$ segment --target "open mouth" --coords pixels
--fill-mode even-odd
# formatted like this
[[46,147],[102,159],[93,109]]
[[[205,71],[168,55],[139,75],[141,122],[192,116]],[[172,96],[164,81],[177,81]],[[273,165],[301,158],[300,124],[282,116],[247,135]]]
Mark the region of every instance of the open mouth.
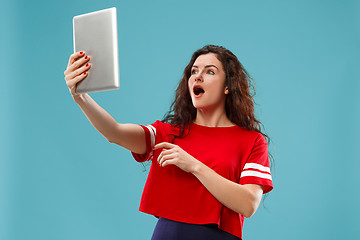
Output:
[[193,90],[193,91],[195,95],[195,96],[199,96],[203,94],[205,91],[199,86],[195,86]]

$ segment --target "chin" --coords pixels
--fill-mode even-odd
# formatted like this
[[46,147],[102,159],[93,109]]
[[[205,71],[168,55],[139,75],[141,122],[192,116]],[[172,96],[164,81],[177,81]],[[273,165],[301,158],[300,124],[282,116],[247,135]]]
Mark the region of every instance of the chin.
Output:
[[192,103],[194,107],[194,108],[198,109],[204,107],[203,105],[198,102],[192,101]]
[[199,109],[204,109],[208,107],[207,105],[197,103],[193,103],[194,108]]
[[197,109],[208,109],[213,107],[217,104],[213,102],[208,100],[209,99],[196,99],[192,98],[192,102],[193,106]]

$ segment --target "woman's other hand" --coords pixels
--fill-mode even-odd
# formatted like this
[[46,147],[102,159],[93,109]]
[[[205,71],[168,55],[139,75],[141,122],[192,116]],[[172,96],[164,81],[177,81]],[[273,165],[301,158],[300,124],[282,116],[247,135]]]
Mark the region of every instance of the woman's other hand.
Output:
[[162,142],[154,146],[154,150],[158,149],[163,148],[162,152],[159,155],[157,161],[158,162],[160,166],[164,167],[170,164],[176,165],[178,167],[184,171],[189,172],[191,173],[195,171],[197,166],[198,166],[202,163],[189,154],[177,145],[166,142]]
[[67,68],[64,72],[66,82],[70,92],[73,98],[78,97],[81,95],[76,93],[76,88],[78,83],[85,79],[88,74],[87,70],[88,71],[91,67],[91,64],[89,63],[90,57],[86,56],[85,52],[76,52],[70,56]]

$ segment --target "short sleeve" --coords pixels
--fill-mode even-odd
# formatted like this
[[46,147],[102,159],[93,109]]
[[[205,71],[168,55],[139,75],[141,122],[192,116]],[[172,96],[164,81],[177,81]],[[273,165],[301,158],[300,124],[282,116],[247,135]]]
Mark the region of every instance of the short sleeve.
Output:
[[[171,124],[167,123],[164,123],[158,120],[156,122],[150,125],[148,125],[144,126],[140,125],[143,129],[145,133],[146,145],[146,153],[142,155],[132,152],[132,154],[135,160],[139,162],[149,161],[153,160],[155,154],[153,150],[153,147],[157,144],[161,142],[171,142],[173,132],[173,128]],[[158,150],[156,154],[160,154]]]
[[139,154],[132,152],[132,154],[135,160],[139,162],[143,162],[148,161],[153,159],[153,147],[155,146],[156,134],[156,121],[154,124],[143,126],[144,125],[140,125],[143,129],[145,133],[146,145],[146,153],[142,155],[143,154]]
[[254,145],[248,158],[241,172],[240,180],[239,184],[256,184],[264,186],[263,192],[265,193],[270,192],[273,188],[272,178],[271,176],[268,151],[267,143],[265,138],[260,132],[255,141]]

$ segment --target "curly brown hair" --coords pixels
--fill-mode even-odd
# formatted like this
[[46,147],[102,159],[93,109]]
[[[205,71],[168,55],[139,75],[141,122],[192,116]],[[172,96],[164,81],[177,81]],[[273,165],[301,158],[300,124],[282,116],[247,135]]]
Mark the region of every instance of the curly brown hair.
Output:
[[[191,75],[191,69],[194,63],[199,56],[209,53],[214,53],[222,64],[226,75],[225,84],[228,88],[229,92],[226,97],[225,106],[226,114],[230,121],[243,128],[259,132],[270,142],[270,138],[261,131],[261,122],[256,119],[254,113],[254,101],[255,89],[252,83],[252,79],[235,55],[230,51],[222,46],[210,45],[206,45],[194,53],[189,63],[185,68],[182,78],[177,88],[174,102],[171,104],[169,112],[167,113],[162,121],[167,122],[179,127],[180,131],[179,135],[174,137],[180,137],[184,136],[184,129],[188,126],[195,120],[197,111],[192,102],[188,86],[188,80]],[[252,93],[249,91],[252,89]]]

